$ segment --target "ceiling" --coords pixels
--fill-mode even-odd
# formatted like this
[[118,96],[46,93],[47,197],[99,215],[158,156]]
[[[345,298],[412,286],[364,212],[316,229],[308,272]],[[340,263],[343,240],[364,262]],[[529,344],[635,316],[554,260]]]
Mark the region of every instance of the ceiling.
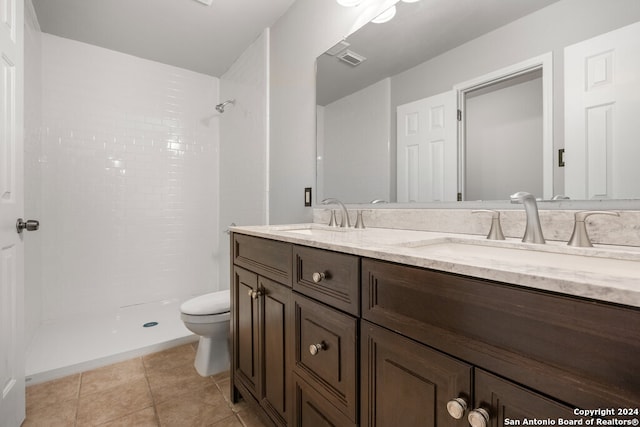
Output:
[[398,11],[393,20],[383,24],[369,23],[346,39],[350,44],[349,49],[368,59],[355,68],[348,65],[334,57],[323,55],[319,58],[318,67],[317,99],[318,105],[325,105],[363,88],[383,78],[395,75],[522,17],[558,1],[559,0],[423,0],[417,3],[398,3]]
[[195,0],[32,0],[40,26],[43,32],[109,49],[217,77],[222,76],[245,49],[253,43],[265,28],[272,26],[296,0],[214,0],[210,7]]

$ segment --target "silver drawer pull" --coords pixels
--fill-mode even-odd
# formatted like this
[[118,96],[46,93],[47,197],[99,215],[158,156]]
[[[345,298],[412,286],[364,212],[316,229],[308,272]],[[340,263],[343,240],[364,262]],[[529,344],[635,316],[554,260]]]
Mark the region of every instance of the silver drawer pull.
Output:
[[468,416],[468,421],[472,427],[486,427],[489,422],[489,414],[484,408],[478,408],[471,411]]
[[313,282],[318,283],[319,283],[324,279],[326,278],[326,274],[323,272],[314,272],[312,276],[312,278]]
[[263,294],[263,292],[259,290],[258,291],[250,289],[248,291],[248,296],[255,300],[256,299]]
[[309,350],[310,354],[315,356],[316,355],[321,351],[326,349],[326,345],[322,342],[321,343],[315,344],[313,344],[309,346]]
[[465,400],[461,398],[455,398],[446,403],[448,404],[446,406],[449,414],[452,418],[457,419],[461,419],[464,415],[464,414],[467,409],[467,404]]

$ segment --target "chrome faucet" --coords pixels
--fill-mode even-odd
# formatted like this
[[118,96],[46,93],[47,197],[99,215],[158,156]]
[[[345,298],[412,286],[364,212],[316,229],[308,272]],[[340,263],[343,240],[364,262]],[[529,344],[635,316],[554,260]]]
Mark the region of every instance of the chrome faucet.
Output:
[[328,198],[321,201],[321,204],[338,204],[341,208],[342,212],[342,216],[340,224],[340,227],[344,228],[345,227],[350,228],[351,226],[349,218],[348,212],[345,206],[340,200],[333,198]]
[[522,240],[523,242],[544,244],[545,242],[541,227],[536,200],[532,194],[525,192],[518,192],[511,195],[511,203],[520,203],[524,205],[526,216],[526,229]]

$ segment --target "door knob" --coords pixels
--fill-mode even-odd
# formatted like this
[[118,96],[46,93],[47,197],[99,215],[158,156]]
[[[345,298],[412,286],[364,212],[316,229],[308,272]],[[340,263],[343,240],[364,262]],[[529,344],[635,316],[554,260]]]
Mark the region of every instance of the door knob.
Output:
[[29,220],[25,221],[21,218],[17,218],[19,219],[16,222],[16,229],[18,234],[21,234],[24,229],[28,231],[35,231],[39,229],[39,221],[35,220]]

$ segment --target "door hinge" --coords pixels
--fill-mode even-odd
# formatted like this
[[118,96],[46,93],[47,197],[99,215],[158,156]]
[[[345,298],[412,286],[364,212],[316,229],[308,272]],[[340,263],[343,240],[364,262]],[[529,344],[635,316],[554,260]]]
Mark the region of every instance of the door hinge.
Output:
[[462,121],[462,112],[459,108],[457,111],[457,119],[458,121]]
[[460,192],[458,193],[457,194],[457,201],[462,201],[462,193]]
[[558,167],[565,167],[565,150],[564,148],[558,150]]

